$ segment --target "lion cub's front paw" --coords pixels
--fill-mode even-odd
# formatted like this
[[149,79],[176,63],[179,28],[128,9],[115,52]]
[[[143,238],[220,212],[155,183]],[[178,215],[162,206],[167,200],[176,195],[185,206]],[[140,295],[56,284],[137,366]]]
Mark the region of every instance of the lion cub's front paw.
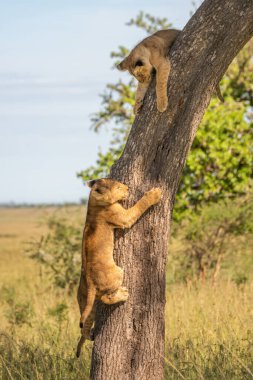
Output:
[[134,112],[135,117],[141,108],[143,103],[141,102],[136,102],[134,106],[133,112],[134,110]]
[[157,108],[159,112],[163,112],[167,109],[168,103],[168,98],[166,97],[164,98],[157,98]]
[[146,195],[148,198],[151,204],[155,204],[158,203],[161,198],[161,194],[162,194],[160,189],[158,188],[154,188],[152,189],[146,193]]

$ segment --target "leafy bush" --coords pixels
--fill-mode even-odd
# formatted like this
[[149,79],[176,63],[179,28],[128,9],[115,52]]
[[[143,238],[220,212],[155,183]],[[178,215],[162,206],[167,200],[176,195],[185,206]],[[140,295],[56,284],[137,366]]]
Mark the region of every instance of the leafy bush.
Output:
[[243,102],[239,102],[230,97],[226,97],[226,102],[223,104],[218,103],[214,98],[209,105],[195,138],[185,166],[183,175],[176,199],[174,215],[174,219],[181,219],[193,211],[196,211],[202,205],[216,202],[221,199],[247,193],[250,180],[252,176],[253,158],[253,141],[252,124],[245,120],[245,116],[247,111],[247,106]]
[[48,221],[49,233],[41,237],[41,239],[31,244],[29,249],[30,257],[36,260],[45,266],[50,277],[54,285],[60,288],[67,289],[70,294],[78,283],[80,274],[81,251],[82,231],[82,225],[75,225],[66,219],[61,217],[53,216]]
[[34,313],[31,303],[27,301],[23,302],[17,301],[16,290],[12,287],[3,286],[1,289],[1,299],[8,305],[8,309],[5,312],[5,316],[7,319],[13,330],[17,326],[21,326],[25,324],[31,326],[31,319]]
[[[177,279],[182,279],[189,281],[211,278],[214,283],[219,273],[225,257],[233,265],[233,256],[235,248],[233,241],[237,236],[246,240],[253,235],[253,193],[252,191],[246,196],[235,199],[223,200],[216,204],[203,207],[199,213],[195,213],[182,223],[174,226],[175,234],[180,237],[183,244],[176,252],[172,253],[171,265],[175,266],[174,272]],[[239,275],[234,277],[237,284],[247,281],[247,276],[242,279]]]
[[48,314],[53,317],[56,318],[58,324],[60,324],[66,320],[67,320],[67,317],[68,307],[66,303],[60,302],[62,303],[58,303],[55,307],[51,308],[48,309]]

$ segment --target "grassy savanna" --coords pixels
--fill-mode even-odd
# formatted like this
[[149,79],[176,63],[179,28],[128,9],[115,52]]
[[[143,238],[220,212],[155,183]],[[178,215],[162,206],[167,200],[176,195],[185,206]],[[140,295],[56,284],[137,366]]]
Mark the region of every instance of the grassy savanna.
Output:
[[60,213],[61,217],[69,216],[79,224],[82,229],[83,209],[72,207],[70,208],[33,208],[1,209],[0,214],[0,229],[1,233],[0,244],[1,253],[0,257],[1,277],[0,283],[1,293],[1,324],[0,328],[1,332],[0,346],[1,374],[0,378],[7,379],[76,379],[88,373],[88,365],[89,361],[85,361],[85,354],[79,362],[75,357],[75,348],[78,337],[78,309],[75,295],[69,297],[64,290],[57,290],[51,283],[43,267],[27,257],[26,251],[29,246],[28,242],[38,239],[47,232],[45,220],[50,216]]
[[[48,267],[28,257],[26,252],[30,241],[39,241],[41,236],[48,233],[47,218],[54,216],[62,220],[66,219],[82,231],[84,206],[54,208],[1,208],[0,213],[0,266],[1,270],[0,287],[0,312],[1,316],[0,337],[0,370],[2,379],[88,379],[91,343],[87,343],[80,360],[75,358],[75,349],[79,334],[78,327],[79,314],[76,299],[76,288],[71,292],[66,288],[57,287],[52,280],[52,274],[48,273]],[[253,241],[251,234],[235,236],[226,243],[224,248],[226,252],[219,275],[214,284],[211,278],[207,278],[205,282],[194,279],[186,282],[176,276],[180,268],[176,258],[187,247],[182,231],[171,241],[171,253],[168,265],[168,274],[166,316],[166,379],[253,379],[253,283],[251,274],[253,265],[252,251]]]

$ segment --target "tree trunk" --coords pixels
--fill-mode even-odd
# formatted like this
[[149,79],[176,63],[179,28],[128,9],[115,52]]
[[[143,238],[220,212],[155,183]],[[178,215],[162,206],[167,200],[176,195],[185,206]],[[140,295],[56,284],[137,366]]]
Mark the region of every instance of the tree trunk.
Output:
[[164,358],[165,322],[164,318],[165,298],[165,270],[171,217],[175,196],[187,155],[202,117],[217,84],[232,60],[253,34],[253,0],[206,0],[193,16],[175,42],[170,52],[172,67],[168,90],[169,104],[167,111],[161,114],[156,109],[154,82],[150,87],[145,99],[145,104],[140,114],[135,120],[123,153],[121,157],[111,170],[111,177],[128,184],[131,194],[126,206],[131,206],[144,192],[152,187],[162,187],[163,197],[161,203],[151,209],[128,232],[117,231],[115,239],[115,260],[125,271],[124,285],[128,287],[130,295],[129,301],[122,305],[107,306],[100,303],[97,310],[95,337],[92,356],[91,380],[160,380],[164,378]]

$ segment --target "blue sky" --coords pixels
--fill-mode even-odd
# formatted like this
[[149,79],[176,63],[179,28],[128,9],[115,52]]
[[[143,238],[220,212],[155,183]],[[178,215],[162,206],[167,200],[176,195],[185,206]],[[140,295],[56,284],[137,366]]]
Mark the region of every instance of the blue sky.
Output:
[[0,203],[13,201],[31,203],[77,201],[87,195],[87,191],[75,174],[95,162],[98,149],[106,150],[110,136],[106,131],[97,135],[90,130],[90,115],[99,109],[100,101],[99,94],[103,92],[106,83],[116,81],[123,74],[111,69],[112,65],[109,53],[121,44],[131,48],[144,36],[144,32],[124,24],[131,18],[135,17],[140,10],[162,17],[168,17],[175,27],[182,28],[188,20],[192,7],[191,0],[158,0],[154,1],[130,0],[96,0],[90,1],[70,0],[0,0],[0,166],[1,174]]

